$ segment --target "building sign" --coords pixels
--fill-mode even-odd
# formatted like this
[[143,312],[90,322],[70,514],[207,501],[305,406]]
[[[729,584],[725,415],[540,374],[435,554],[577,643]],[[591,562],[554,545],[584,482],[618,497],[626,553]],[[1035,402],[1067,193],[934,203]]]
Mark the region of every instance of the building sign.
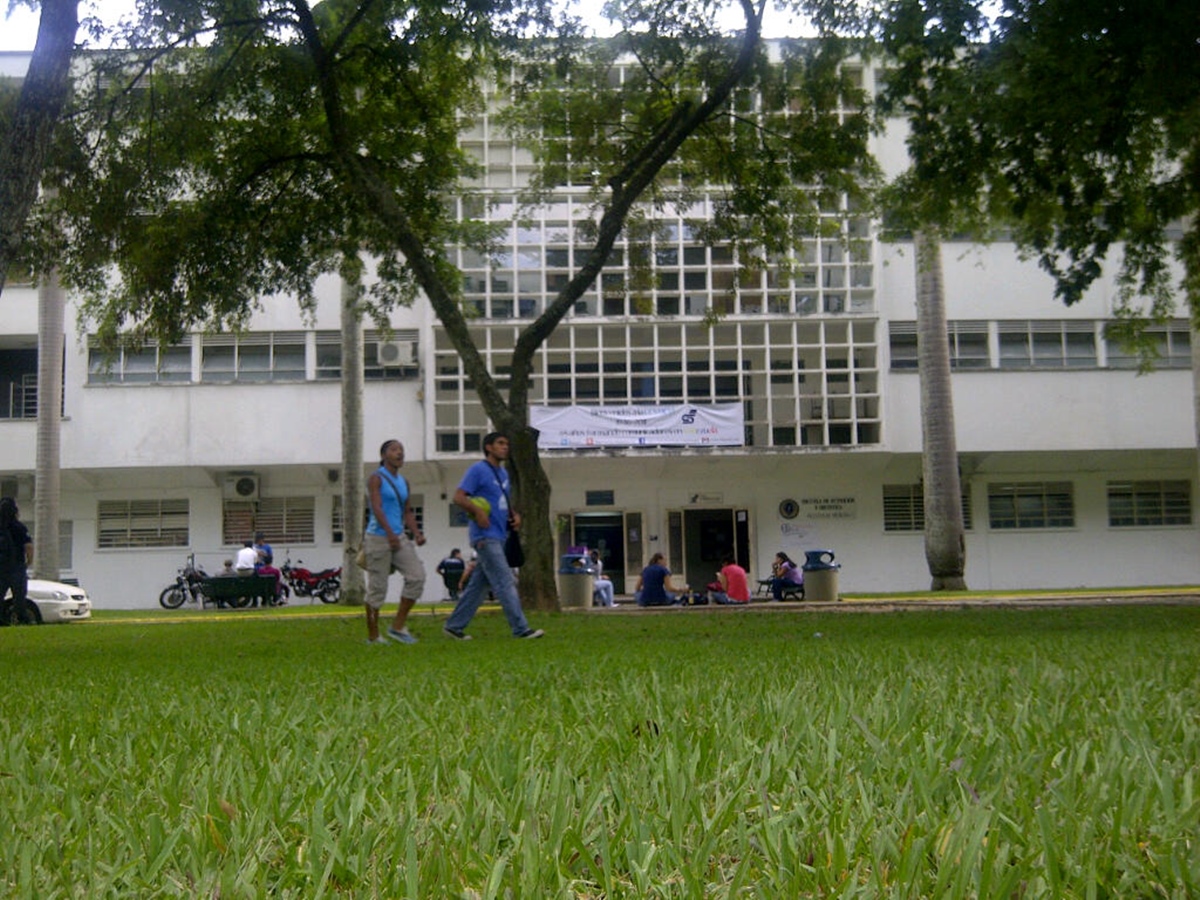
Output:
[[856,519],[856,497],[823,496],[803,498],[799,499],[800,512],[803,518],[811,520],[826,519]]
[[556,407],[534,406],[530,407],[530,424],[540,431],[538,449],[658,446],[742,446],[744,442],[744,420],[742,404],[735,403],[711,405],[685,404],[670,406],[574,406]]

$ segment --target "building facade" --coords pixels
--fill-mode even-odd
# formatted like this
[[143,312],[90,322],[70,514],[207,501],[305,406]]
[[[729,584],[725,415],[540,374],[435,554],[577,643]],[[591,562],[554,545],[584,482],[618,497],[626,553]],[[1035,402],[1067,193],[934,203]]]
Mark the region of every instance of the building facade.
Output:
[[[625,244],[538,354],[531,402],[548,407],[738,405],[744,422],[741,446],[544,448],[559,544],[600,547],[619,593],[628,592],[649,555],[659,550],[690,584],[707,583],[730,548],[762,579],[776,551],[834,550],[843,592],[921,591],[929,584],[922,539],[921,436],[915,345],[915,269],[911,244],[882,242],[873,221],[846,208],[828,210],[837,233],[815,237],[800,249],[790,281],[767,269],[751,280],[739,276],[734,250],[697,241],[692,223],[708,213],[703,203],[652,236],[653,285],[633,284]],[[1052,281],[1003,242],[987,246],[950,243],[943,252],[966,526],[966,582],[977,590],[1200,583],[1194,503],[1197,463],[1189,328],[1185,320],[1160,330],[1161,360],[1150,375],[1104,337],[1116,294],[1110,278],[1068,310],[1054,299]],[[150,608],[189,553],[212,572],[255,530],[264,530],[279,559],[321,567],[341,562],[341,518],[339,284],[331,277],[321,284],[315,316],[305,319],[291,297],[266,298],[244,334],[193,334],[185,343],[105,360],[94,348],[68,297],[61,448],[62,491],[60,545],[62,576],[85,584],[98,608]],[[490,427],[454,351],[426,304],[394,312],[390,332],[365,334],[364,468],[384,440],[398,436],[408,449],[405,469],[429,542],[423,552],[429,567],[466,539],[466,523],[449,500]],[[590,215],[585,197],[566,185],[536,217],[513,224],[492,255],[450,248],[463,276],[472,333],[492,372],[503,378],[517,336],[574,272]],[[15,495],[31,519],[36,450],[38,285],[9,282],[0,305],[0,493]],[[527,182],[532,163],[484,115],[464,134],[463,145],[484,164],[477,187],[502,201]],[[879,159],[902,160],[902,141],[880,137]],[[512,202],[495,207],[498,220],[512,215]],[[431,580],[424,600],[441,599]]]

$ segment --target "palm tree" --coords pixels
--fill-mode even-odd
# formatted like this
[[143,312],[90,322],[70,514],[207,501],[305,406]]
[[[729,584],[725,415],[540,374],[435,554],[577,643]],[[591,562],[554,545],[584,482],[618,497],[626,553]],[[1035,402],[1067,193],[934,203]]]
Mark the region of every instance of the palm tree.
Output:
[[341,604],[361,605],[364,598],[364,577],[355,560],[357,549],[362,547],[364,524],[363,418],[362,399],[364,381],[362,319],[360,306],[362,265],[356,254],[347,254],[341,269],[341,323],[342,489],[343,550]]
[[920,405],[923,441],[923,483],[926,557],[932,579],[931,590],[966,590],[964,527],[954,421],[949,349],[939,228],[927,227],[914,231],[914,247],[916,259],[918,354],[921,400]]
[[61,490],[61,423],[63,382],[65,295],[54,270],[42,278],[39,288],[38,335],[38,386],[35,490],[34,495],[35,577],[56,581],[60,578],[59,544],[59,510]]

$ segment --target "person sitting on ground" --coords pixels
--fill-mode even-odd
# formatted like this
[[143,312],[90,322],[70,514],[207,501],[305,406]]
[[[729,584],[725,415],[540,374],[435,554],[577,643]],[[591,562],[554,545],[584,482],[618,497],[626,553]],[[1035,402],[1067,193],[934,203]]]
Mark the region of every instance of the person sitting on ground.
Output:
[[614,588],[612,581],[603,574],[603,564],[598,550],[592,549],[590,553],[590,563],[594,578],[593,593],[593,601],[603,607],[615,607]]
[[466,567],[466,563],[463,559],[459,548],[453,548],[449,555],[438,564],[436,571],[443,579],[445,588],[449,595],[448,600],[457,602],[461,586],[464,582],[463,577]]
[[771,588],[774,601],[782,601],[785,590],[803,585],[803,570],[791,560],[785,552],[778,551],[772,568],[773,576]]
[[255,549],[252,541],[248,540],[243,542],[243,547],[238,551],[235,564],[236,574],[240,576],[254,575],[259,556]]
[[722,561],[722,567],[717,574],[719,590],[709,591],[715,603],[726,605],[733,604],[748,604],[750,600],[750,593],[746,571],[737,564],[733,556],[727,554]]
[[[675,588],[671,583],[672,572],[665,564],[665,556],[660,552],[652,555],[647,566],[640,575],[635,590],[635,600],[639,606],[677,605],[680,601]],[[685,584],[682,589],[684,593],[689,590],[689,586]]]

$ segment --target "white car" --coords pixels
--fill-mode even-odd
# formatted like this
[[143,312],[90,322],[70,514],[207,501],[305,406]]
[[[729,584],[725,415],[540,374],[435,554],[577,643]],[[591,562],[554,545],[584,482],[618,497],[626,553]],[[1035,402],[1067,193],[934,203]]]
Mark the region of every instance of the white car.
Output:
[[48,623],[61,623],[88,619],[91,615],[91,602],[86,592],[82,587],[57,582],[34,579],[29,579],[28,584],[27,596],[37,610],[37,624]]

